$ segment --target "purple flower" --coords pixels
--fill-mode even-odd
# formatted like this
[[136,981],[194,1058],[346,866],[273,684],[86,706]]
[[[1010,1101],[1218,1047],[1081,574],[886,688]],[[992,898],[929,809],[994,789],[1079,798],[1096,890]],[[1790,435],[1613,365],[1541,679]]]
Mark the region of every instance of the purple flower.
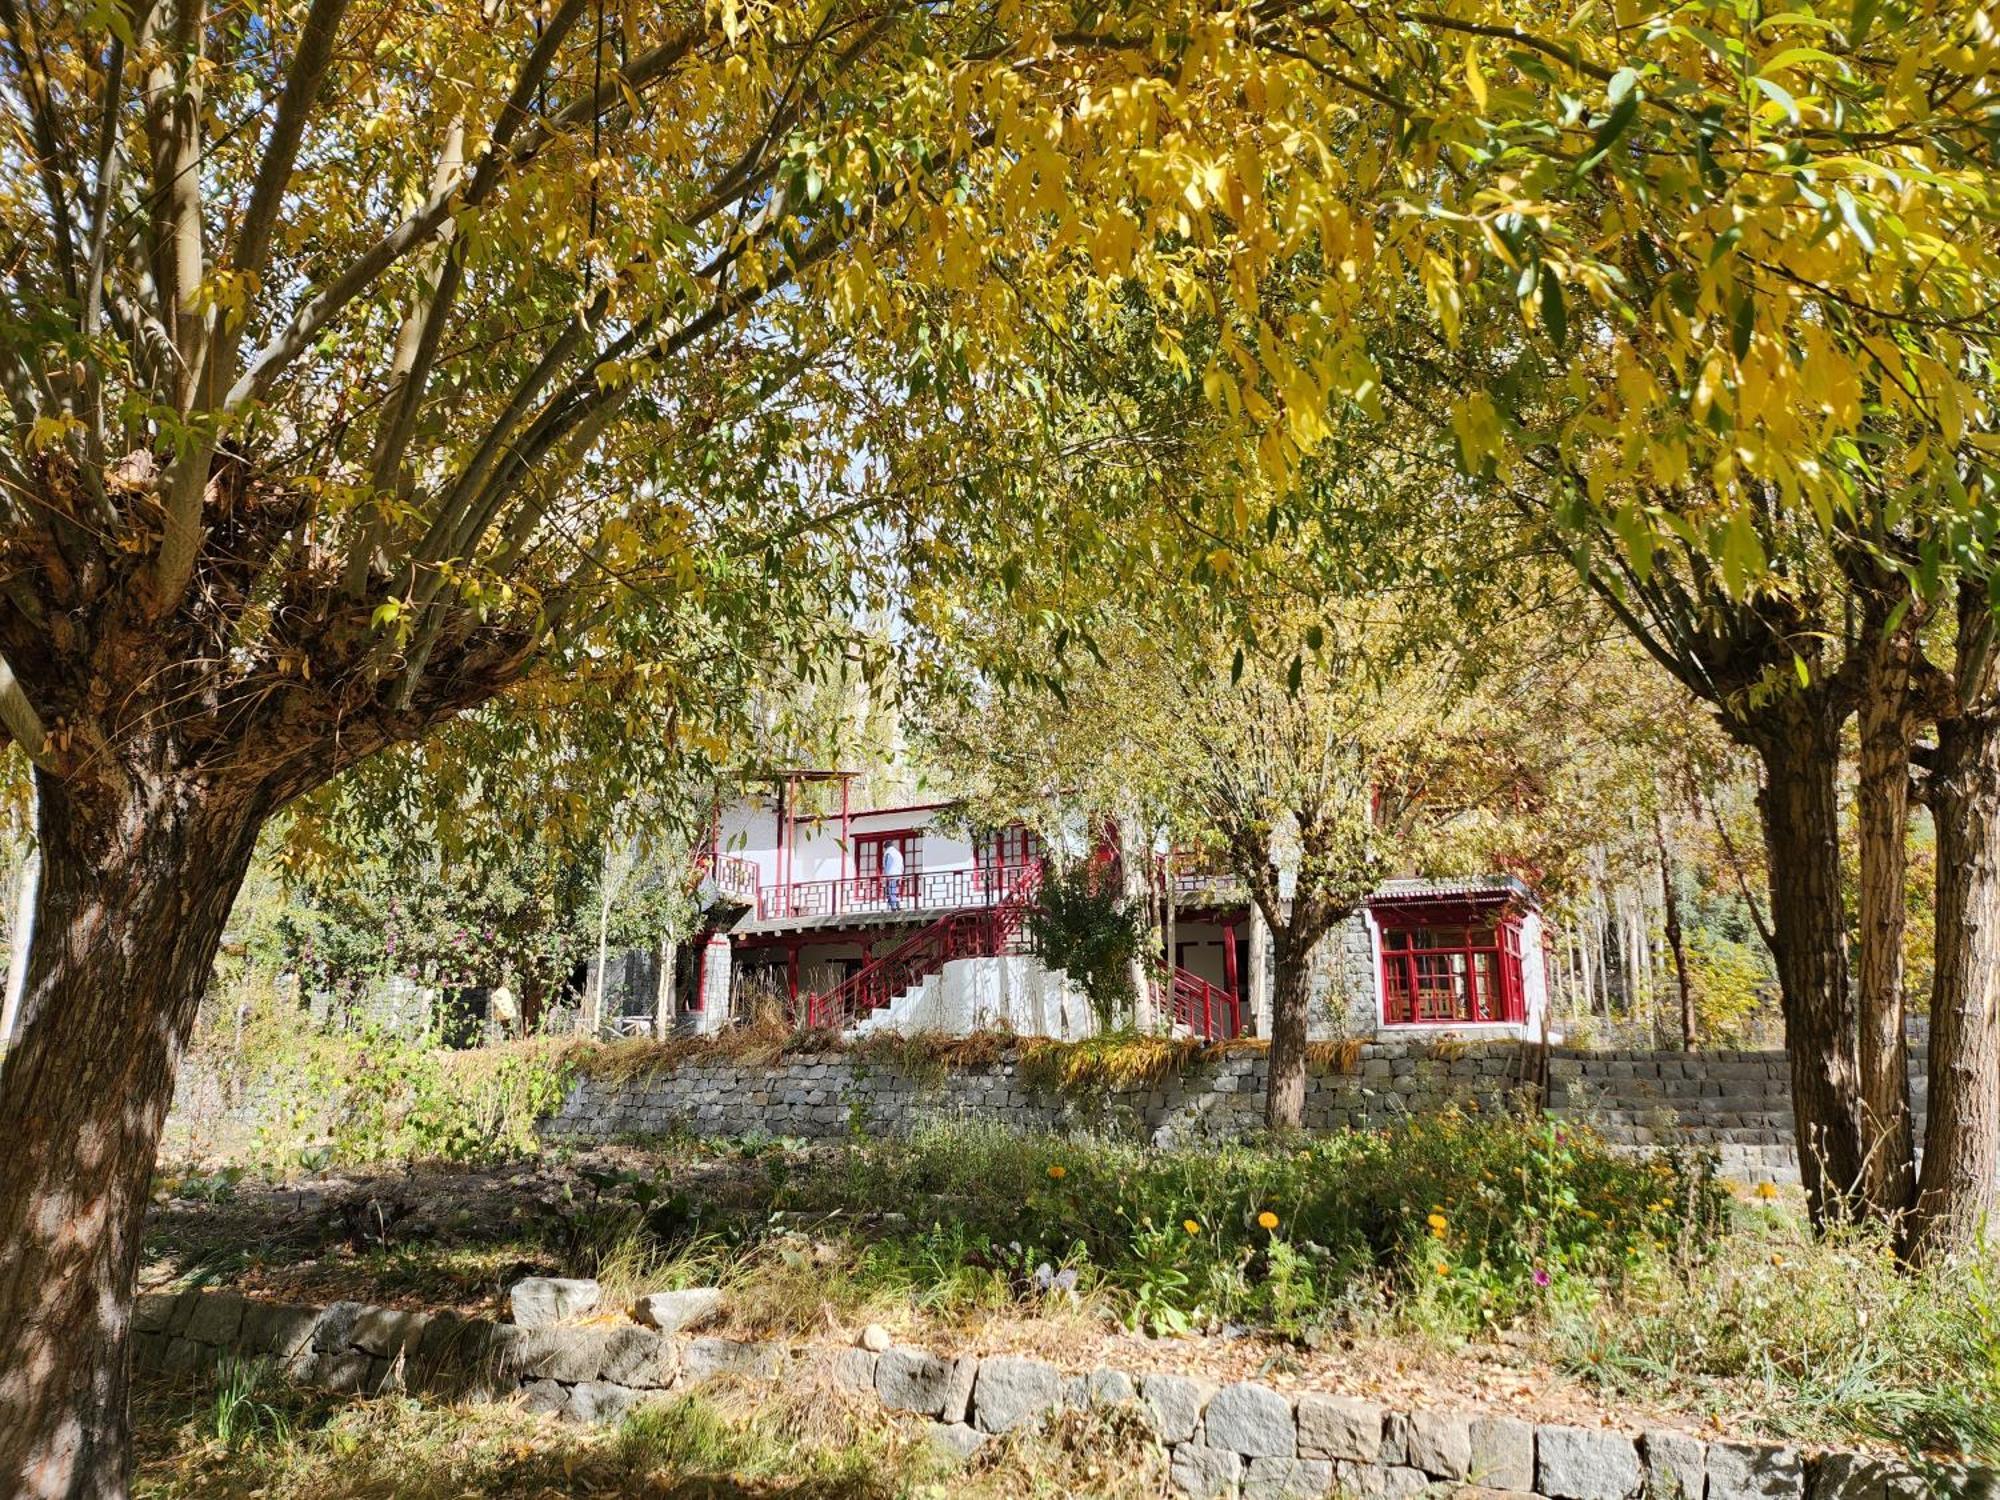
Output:
[[1551,1277],[1545,1269],[1537,1267],[1533,1270],[1532,1278],[1536,1286],[1546,1288],[1551,1284]]

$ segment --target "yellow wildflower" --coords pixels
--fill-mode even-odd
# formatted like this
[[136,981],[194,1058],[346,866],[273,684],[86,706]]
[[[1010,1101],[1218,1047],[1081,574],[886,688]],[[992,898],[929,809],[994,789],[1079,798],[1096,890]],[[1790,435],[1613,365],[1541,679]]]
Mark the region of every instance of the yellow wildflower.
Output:
[[1275,1230],[1279,1224],[1279,1218],[1273,1211],[1265,1210],[1258,1215],[1257,1223],[1265,1230]]
[[1066,1170],[1061,1164],[1051,1164],[1046,1171],[1051,1180],[1060,1180],[1066,1176]]
[[1183,1221],[1183,1228],[1189,1236],[1198,1235],[1201,1231],[1201,1227],[1197,1220],[1190,1218]]
[[1775,1184],[1767,1180],[1759,1182],[1754,1189],[1755,1197],[1766,1200],[1774,1199],[1779,1195]]
[[1440,1235],[1446,1230],[1448,1220],[1440,1213],[1434,1212],[1427,1217],[1427,1222],[1433,1232]]

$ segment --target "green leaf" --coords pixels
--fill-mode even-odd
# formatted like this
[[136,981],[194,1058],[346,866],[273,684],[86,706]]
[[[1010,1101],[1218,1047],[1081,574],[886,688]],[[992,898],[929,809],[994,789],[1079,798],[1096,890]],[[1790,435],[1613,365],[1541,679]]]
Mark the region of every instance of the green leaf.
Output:
[[1739,287],[1737,291],[1737,300],[1732,315],[1732,349],[1737,359],[1741,360],[1748,354],[1755,328],[1755,306],[1753,298],[1747,289]]
[[1550,267],[1543,265],[1540,276],[1539,303],[1542,324],[1553,344],[1559,349],[1567,343],[1567,320],[1565,302],[1558,278]]
[[1802,118],[1794,96],[1781,85],[1766,77],[1759,75],[1752,79],[1753,84],[1774,102],[1778,104],[1794,125],[1800,123]]

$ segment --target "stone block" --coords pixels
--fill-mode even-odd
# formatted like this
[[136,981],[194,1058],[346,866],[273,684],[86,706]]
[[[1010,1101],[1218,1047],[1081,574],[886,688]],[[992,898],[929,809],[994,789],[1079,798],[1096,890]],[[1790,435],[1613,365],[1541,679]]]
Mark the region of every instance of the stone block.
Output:
[[1170,1463],[1170,1480],[1178,1490],[1198,1500],[1235,1496],[1244,1462],[1236,1452],[1183,1443],[1173,1447]]
[[1707,1500],[1801,1500],[1805,1493],[1805,1468],[1799,1453],[1790,1447],[1752,1443],[1716,1442],[1707,1445]]
[[1406,1466],[1342,1460],[1333,1463],[1335,1491],[1345,1500],[1414,1500],[1430,1491],[1433,1482],[1422,1471]]
[[1706,1490],[1706,1443],[1675,1432],[1650,1431],[1643,1434],[1640,1442],[1649,1500],[1702,1500]]
[[197,1289],[189,1289],[176,1294],[167,1315],[167,1320],[162,1331],[174,1338],[184,1337],[190,1322],[203,1299],[203,1293]]
[[1326,1495],[1333,1485],[1333,1463],[1327,1460],[1268,1457],[1249,1459],[1243,1475],[1241,1493],[1244,1500],[1306,1500]]
[[1535,1482],[1535,1436],[1533,1426],[1525,1421],[1503,1417],[1473,1418],[1468,1427],[1469,1449],[1468,1476],[1475,1485],[1502,1491],[1531,1491]]
[[1844,1452],[1832,1452],[1822,1456],[1813,1467],[1810,1489],[1812,1500],[1888,1500],[1888,1470],[1886,1465],[1870,1456]]
[[567,1404],[569,1393],[559,1384],[553,1380],[543,1379],[531,1382],[522,1389],[522,1399],[524,1410],[536,1414],[556,1414],[561,1412]]
[[390,1357],[400,1354],[414,1343],[421,1334],[425,1319],[424,1315],[396,1309],[369,1307],[358,1316],[349,1336],[349,1344],[373,1356]]
[[165,1333],[178,1300],[177,1293],[154,1293],[135,1296],[129,1327],[133,1333]]
[[753,1379],[774,1379],[781,1371],[784,1351],[777,1345],[715,1338],[699,1338],[689,1342],[682,1359],[682,1369],[689,1380],[696,1383],[725,1376]]
[[544,1328],[595,1311],[602,1292],[596,1280],[574,1278],[531,1277],[515,1283],[509,1293],[514,1325],[526,1329]]
[[1100,1367],[1090,1372],[1085,1379],[1085,1403],[1093,1407],[1106,1407],[1122,1405],[1137,1400],[1137,1390],[1130,1376],[1122,1371],[1106,1367]]
[[1448,1411],[1421,1411],[1411,1413],[1408,1420],[1406,1443],[1408,1464],[1438,1479],[1464,1480],[1470,1477],[1471,1452],[1470,1415]]
[[1382,1449],[1385,1412],[1379,1404],[1361,1399],[1310,1392],[1298,1396],[1296,1410],[1298,1451],[1307,1457],[1338,1459],[1374,1465]]
[[1060,1376],[1054,1367],[1041,1362],[1013,1356],[997,1356],[981,1360],[975,1379],[973,1399],[974,1424],[985,1433],[1003,1432],[1040,1417],[1059,1403],[1061,1388]]
[[1415,1467],[1408,1464],[1408,1448],[1409,1418],[1406,1414],[1392,1410],[1384,1414],[1381,1443],[1376,1460],[1379,1464],[1390,1467]]
[[323,1353],[339,1353],[347,1349],[354,1326],[365,1309],[362,1304],[352,1301],[338,1301],[325,1308],[316,1324],[312,1341],[313,1350]]
[[936,1417],[941,1413],[952,1366],[926,1351],[897,1347],[879,1355],[875,1373],[875,1389],[883,1404],[892,1410],[925,1414]]
[[972,1396],[976,1382],[979,1361],[976,1356],[964,1355],[952,1361],[950,1377],[946,1385],[939,1420],[947,1426],[964,1426],[970,1422]]
[[1636,1448],[1630,1439],[1614,1431],[1563,1426],[1543,1426],[1537,1430],[1537,1490],[1553,1500],[1627,1500],[1641,1488],[1642,1475]]
[[714,1317],[721,1309],[723,1297],[719,1288],[707,1287],[653,1293],[637,1298],[631,1310],[632,1319],[645,1326],[666,1333],[697,1327]]
[[595,1379],[601,1368],[609,1335],[597,1330],[544,1327],[528,1329],[505,1325],[495,1328],[494,1350],[500,1372],[526,1380],[551,1379],[567,1383]]
[[246,1306],[242,1331],[239,1337],[241,1347],[247,1352],[269,1356],[282,1367],[289,1367],[296,1356],[309,1347],[321,1315],[319,1308],[306,1305],[251,1302]]
[[604,1381],[586,1381],[578,1383],[570,1389],[559,1414],[565,1420],[586,1424],[614,1422],[621,1418],[637,1399],[636,1393],[626,1386]]
[[364,1393],[368,1390],[373,1357],[364,1353],[349,1351],[330,1351],[322,1354],[315,1367],[314,1376],[315,1383],[330,1391],[338,1393]]
[[1291,1402],[1269,1388],[1244,1381],[1223,1388],[1209,1401],[1205,1416],[1205,1441],[1209,1447],[1225,1449],[1250,1457],[1293,1457],[1297,1452],[1297,1435]]
[[1154,1373],[1141,1376],[1140,1388],[1156,1435],[1163,1444],[1190,1442],[1199,1425],[1203,1411],[1216,1389],[1212,1383],[1176,1374]]
[[873,1392],[875,1388],[875,1369],[878,1355],[863,1349],[851,1348],[837,1351],[830,1362],[830,1373],[835,1385],[842,1389],[857,1392]]
[[932,1422],[926,1430],[926,1436],[933,1445],[948,1455],[962,1462],[971,1458],[986,1441],[986,1436],[970,1425],[962,1423]]
[[223,1291],[204,1294],[193,1308],[186,1327],[185,1337],[215,1347],[233,1347],[241,1330],[245,1308],[245,1299],[238,1293]]
[[644,1328],[627,1326],[614,1330],[605,1342],[598,1378],[605,1382],[631,1388],[663,1388],[671,1382],[678,1362],[674,1343],[663,1335]]

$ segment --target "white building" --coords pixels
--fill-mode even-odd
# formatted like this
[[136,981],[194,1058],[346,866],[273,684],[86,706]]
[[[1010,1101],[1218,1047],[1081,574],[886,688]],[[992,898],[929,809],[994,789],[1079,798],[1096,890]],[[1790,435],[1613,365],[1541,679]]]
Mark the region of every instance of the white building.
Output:
[[[1027,950],[1023,925],[1041,875],[1044,853],[1036,836],[1020,826],[975,832],[958,804],[943,801],[867,809],[852,805],[850,772],[783,774],[717,811],[703,863],[709,916],[677,975],[676,1006],[687,1024],[710,1030],[769,1006],[797,1023],[841,1029],[964,1032],[1004,1025],[1022,1035],[1079,1036],[1094,1026],[1088,1005],[1064,975],[1047,971]],[[1388,881],[1314,956],[1312,1035],[1319,1038],[1411,1030],[1480,1035],[1535,1034],[1546,1002],[1540,914],[1532,893],[1516,879]],[[1270,980],[1263,920],[1239,882],[1226,874],[1175,873],[1171,998],[1173,1026],[1216,1038],[1268,1033]],[[884,853],[892,846],[902,854],[902,875],[884,873]],[[1114,866],[1120,854],[1107,844],[1093,857]]]

